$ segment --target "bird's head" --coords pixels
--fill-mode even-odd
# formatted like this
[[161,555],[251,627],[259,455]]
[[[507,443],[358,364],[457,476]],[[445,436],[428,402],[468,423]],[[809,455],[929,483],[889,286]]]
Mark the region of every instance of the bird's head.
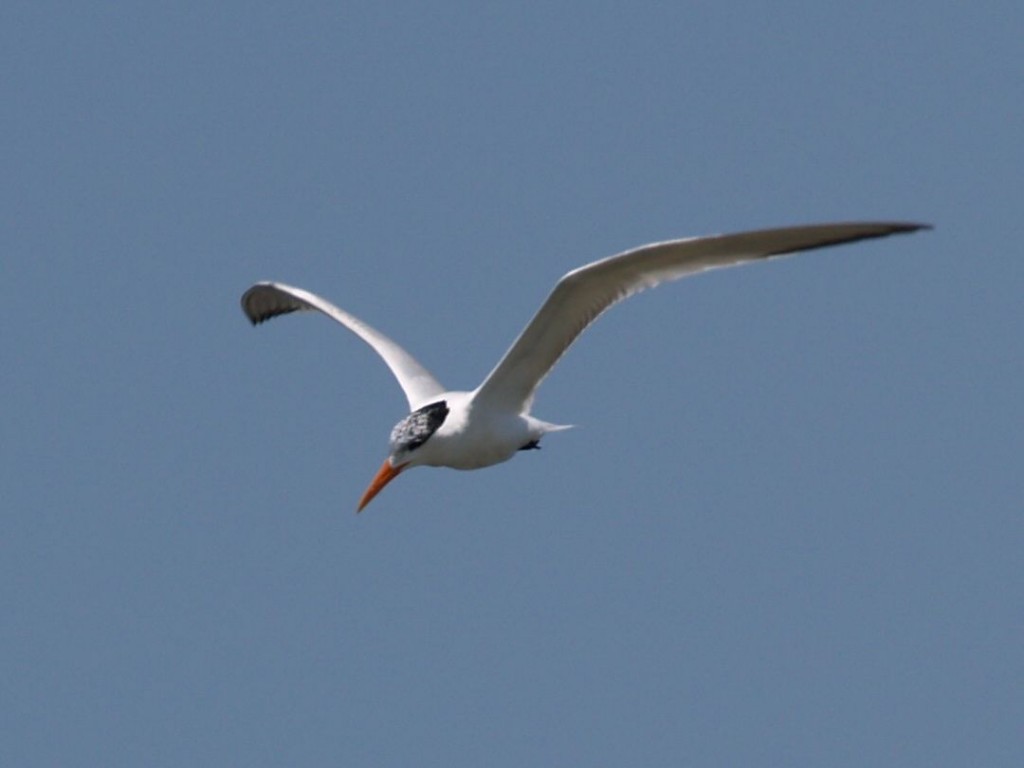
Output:
[[361,511],[387,484],[405,469],[416,464],[416,452],[443,424],[449,412],[447,402],[442,400],[422,407],[414,411],[396,424],[391,433],[389,443],[389,455],[382,465],[359,501],[357,512]]

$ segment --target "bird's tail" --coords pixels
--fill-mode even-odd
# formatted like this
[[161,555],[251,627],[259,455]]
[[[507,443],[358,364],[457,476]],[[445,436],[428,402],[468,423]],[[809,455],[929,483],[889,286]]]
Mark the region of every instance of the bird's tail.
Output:
[[562,431],[574,428],[577,425],[563,425],[546,422],[539,420],[535,420],[542,433],[545,434],[552,432]]

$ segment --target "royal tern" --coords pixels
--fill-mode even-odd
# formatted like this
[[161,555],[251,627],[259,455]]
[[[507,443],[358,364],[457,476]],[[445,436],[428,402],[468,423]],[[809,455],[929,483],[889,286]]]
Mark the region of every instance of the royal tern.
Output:
[[388,456],[358,503],[359,512],[396,476],[414,466],[443,466],[458,469],[476,469],[506,461],[521,450],[537,448],[545,433],[570,428],[537,419],[530,414],[536,388],[575,339],[608,307],[645,289],[702,271],[862,240],[931,228],[925,224],[893,222],[863,222],[808,225],[684,239],[650,244],[579,267],[561,278],[542,306],[485,380],[473,391],[448,391],[432,374],[398,344],[369,325],[313,293],[280,283],[262,282],[251,286],[241,298],[242,307],[253,326],[282,314],[303,310],[319,311],[351,330],[378,353],[401,385],[412,411],[391,430]]

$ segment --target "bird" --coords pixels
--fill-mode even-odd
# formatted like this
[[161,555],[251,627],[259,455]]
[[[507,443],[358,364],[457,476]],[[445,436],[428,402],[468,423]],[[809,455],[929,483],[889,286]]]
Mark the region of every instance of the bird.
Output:
[[403,347],[370,325],[314,293],[278,282],[257,282],[240,297],[243,311],[254,326],[278,316],[301,311],[319,312],[341,324],[368,344],[391,370],[407,398],[410,413],[391,429],[388,455],[358,502],[356,512],[361,512],[390,481],[410,468],[426,466],[473,470],[505,462],[521,451],[536,449],[545,435],[572,427],[537,419],[531,412],[538,386],[580,334],[611,306],[646,289],[704,271],[870,239],[931,229],[931,224],[885,221],[813,224],[671,240],[644,245],[573,269],[559,280],[543,304],[481,384],[471,391],[449,390]]

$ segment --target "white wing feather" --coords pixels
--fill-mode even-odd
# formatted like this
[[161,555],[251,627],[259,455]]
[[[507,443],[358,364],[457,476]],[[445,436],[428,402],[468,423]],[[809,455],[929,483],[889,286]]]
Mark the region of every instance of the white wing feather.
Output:
[[255,325],[280,315],[298,311],[319,311],[349,329],[376,351],[393,373],[405,394],[411,411],[436,400],[446,390],[422,365],[397,343],[359,319],[311,292],[279,283],[262,282],[254,285],[246,291],[241,300],[243,310],[251,322]]
[[860,240],[910,232],[930,227],[913,223],[873,222],[812,225],[677,240],[647,245],[574,269],[561,279],[540,309],[475,393],[474,402],[504,412],[525,413],[529,411],[536,388],[576,338],[604,311],[619,301],[650,287],[706,270]]

